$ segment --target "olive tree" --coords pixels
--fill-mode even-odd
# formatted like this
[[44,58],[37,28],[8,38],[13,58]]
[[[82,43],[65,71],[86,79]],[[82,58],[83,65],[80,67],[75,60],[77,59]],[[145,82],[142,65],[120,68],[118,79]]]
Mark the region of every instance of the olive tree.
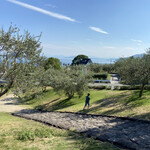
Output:
[[[37,82],[38,81],[33,80],[33,77],[41,64],[41,59],[40,54],[42,49],[41,46],[40,40],[40,36],[36,36],[32,35],[27,31],[26,32],[25,30],[23,34],[21,34],[19,29],[15,26],[11,25],[8,30],[9,31],[6,31],[2,28],[0,31],[0,79],[2,80],[6,80],[7,84],[5,85],[3,90],[0,94],[0,96],[8,92],[9,89],[13,87],[15,89],[19,89],[21,86],[25,88],[26,87],[35,86]],[[31,84],[30,85],[30,86],[27,85]]]
[[44,66],[45,70],[49,69],[50,68],[59,69],[57,70],[61,69],[61,63],[59,59],[57,58],[51,57],[47,59],[46,60]]
[[131,57],[127,59],[123,59],[123,58],[116,62],[115,64],[117,71],[118,74],[120,75],[121,79],[125,81],[125,83],[134,85],[136,84],[140,84],[141,86],[140,90],[139,97],[142,97],[143,92],[145,85],[149,82],[150,78],[150,51],[148,51],[142,58],[138,57],[138,58]]
[[95,73],[99,73],[102,72],[103,66],[101,64],[95,63],[93,63],[89,65],[88,68],[89,70]]
[[114,72],[115,68],[114,64],[103,64],[102,66],[102,70],[105,72],[110,73]]
[[82,71],[70,70],[52,70],[51,68],[51,71],[50,76],[51,74],[50,80],[50,84],[54,89],[57,92],[61,92],[65,93],[65,94],[70,100],[74,95],[76,93],[81,97],[87,88],[88,77],[86,75],[82,74]]

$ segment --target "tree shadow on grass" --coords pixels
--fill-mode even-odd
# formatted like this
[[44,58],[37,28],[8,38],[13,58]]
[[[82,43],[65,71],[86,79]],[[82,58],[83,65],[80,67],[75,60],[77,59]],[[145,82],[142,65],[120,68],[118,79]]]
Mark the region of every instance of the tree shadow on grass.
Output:
[[[104,115],[117,115],[122,112],[127,114],[128,116],[128,114],[127,110],[131,111],[131,113],[129,114],[133,115],[135,114],[131,114],[133,108],[138,107],[142,105],[143,105],[144,102],[141,100],[143,99],[138,97],[139,91],[133,91],[133,93],[132,94],[128,94],[128,92],[125,92],[117,96],[106,98],[99,100],[91,105],[95,105],[89,109],[83,110],[85,111],[81,110],[78,112],[83,113],[96,113]],[[143,92],[146,93],[146,91]]]
[[[46,97],[44,96],[52,93],[53,93],[53,90],[52,89],[48,89],[48,90],[41,92],[35,93],[29,96],[26,96],[22,98],[19,98],[19,99],[18,103],[21,104],[31,105],[37,102],[37,100],[42,99],[42,97]],[[50,101],[52,101],[51,98]]]
[[143,97],[141,98],[139,98],[139,91],[136,90],[135,92],[134,90],[132,94],[125,93],[127,92],[121,94],[121,95],[116,96],[102,99],[97,101],[98,102],[93,103],[94,106],[89,109],[83,110],[85,111],[81,110],[78,112],[83,113],[96,113],[104,115],[117,115],[117,117],[120,113],[124,113],[121,115],[127,115],[127,117],[130,113],[130,117],[135,115],[134,111],[132,112],[133,109],[144,105],[147,103],[147,99],[144,96],[145,95],[149,94],[149,92],[145,90],[146,91],[143,91]]
[[144,113],[139,115],[135,115],[134,118],[136,118],[144,120],[149,120],[150,122],[150,112],[146,113]]
[[87,113],[91,113],[89,112],[95,113],[99,110],[104,110],[102,109],[107,108],[110,110],[106,110],[108,111],[101,113],[104,114],[112,114],[117,113],[121,111],[123,111],[123,109],[119,107],[118,107],[120,103],[120,101],[121,101],[128,97],[129,96],[124,93],[123,93],[120,95],[116,96],[107,98],[101,99],[92,104],[92,105],[96,105],[97,106],[92,107],[89,109],[87,109],[83,111],[84,110],[82,110],[78,112]]
[[119,116],[115,114],[118,114],[122,112],[128,110],[126,109],[131,109],[129,107],[127,108],[118,108],[112,109],[114,108],[100,112],[97,112],[102,109],[104,109],[102,107],[98,106],[94,107],[93,107],[89,109],[84,110],[80,110],[79,113],[83,113],[86,114],[90,113],[95,114],[107,115],[112,116]]
[[118,96],[107,98],[102,99],[94,103],[95,104],[100,106],[101,107],[107,107],[105,106],[110,107],[115,106],[118,102],[120,100],[124,97],[125,97],[127,96],[123,94]]
[[[20,97],[18,103],[21,104],[33,104],[34,103],[34,99],[39,96],[42,96],[43,93],[41,92],[37,92],[39,93],[35,93],[29,96],[25,96],[21,98]],[[43,92],[45,93],[48,91]]]
[[[108,150],[119,150],[119,148],[115,146],[114,145],[107,142],[104,142],[96,140],[92,137],[87,137],[83,134],[73,133],[69,131],[69,134],[73,136],[68,137],[67,140],[68,141],[74,141],[74,146],[75,144],[74,148],[78,149],[91,150],[107,149]],[[72,149],[72,147],[69,148]]]
[[142,99],[140,98],[139,97],[139,91],[134,91],[132,95],[132,97],[131,95],[127,101],[126,99],[125,105],[128,105],[129,103]]
[[139,91],[134,91],[132,95],[126,100],[124,104],[125,106],[129,105],[133,108],[141,106],[146,102],[142,100],[146,99],[145,98],[144,95],[147,95],[148,93],[148,92],[146,89],[144,92],[143,90],[143,95],[142,97],[139,97]]
[[75,105],[73,102],[71,102],[69,98],[67,98],[63,100],[59,98],[54,100],[53,100],[50,102],[43,105],[40,105],[35,108],[38,109],[52,111],[56,111],[60,109],[66,108],[70,106]]

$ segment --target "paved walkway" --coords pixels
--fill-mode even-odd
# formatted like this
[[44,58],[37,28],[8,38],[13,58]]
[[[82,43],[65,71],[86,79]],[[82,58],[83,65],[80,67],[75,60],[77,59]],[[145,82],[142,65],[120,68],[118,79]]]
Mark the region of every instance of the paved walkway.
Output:
[[114,144],[117,144],[125,148],[127,148],[135,150],[150,150],[150,122],[146,121],[141,121],[123,118],[107,117],[95,115],[78,114],[72,113],[48,112],[41,112],[37,111],[33,110],[35,111],[21,111],[20,113],[16,113],[15,115],[26,118],[35,120],[61,128],[66,129],[73,130],[80,133],[85,133],[87,136],[96,138],[97,139],[103,141],[108,141]]

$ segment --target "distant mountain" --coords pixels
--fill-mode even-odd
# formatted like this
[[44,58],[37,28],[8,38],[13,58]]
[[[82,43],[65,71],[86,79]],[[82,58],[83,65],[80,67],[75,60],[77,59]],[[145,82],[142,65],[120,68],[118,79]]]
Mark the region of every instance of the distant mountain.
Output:
[[144,55],[144,53],[140,54],[133,55],[134,58],[140,57],[141,59]]
[[137,54],[127,57],[124,58],[127,59],[131,57],[138,58],[138,57],[142,58],[144,55],[144,53],[141,54]]

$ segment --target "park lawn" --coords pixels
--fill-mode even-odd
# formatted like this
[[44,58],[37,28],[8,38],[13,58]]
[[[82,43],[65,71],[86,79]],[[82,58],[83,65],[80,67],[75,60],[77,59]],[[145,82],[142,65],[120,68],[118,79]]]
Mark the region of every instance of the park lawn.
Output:
[[78,95],[76,95],[71,99],[69,99],[62,94],[60,95],[56,93],[53,89],[49,89],[41,95],[40,95],[36,98],[23,101],[20,102],[24,105],[29,105],[33,108],[36,108],[51,111],[68,111],[77,112],[82,111],[83,107],[85,103],[85,98],[88,92],[91,94],[91,108],[99,101],[103,99],[105,99],[123,93],[123,91],[98,90],[94,90],[90,89],[81,97],[80,96],[80,99]]
[[113,75],[109,74],[108,73],[107,80],[110,80],[112,76]]
[[[150,120],[150,91],[144,91],[143,94],[142,98],[138,98],[139,91],[137,90],[131,91],[133,90],[113,90],[115,91],[109,90],[97,90],[89,89],[80,99],[76,94],[72,99],[68,99],[63,95],[59,95],[51,89],[48,89],[43,95],[33,99],[26,101],[25,104],[28,104],[34,108],[36,108],[51,111],[58,111],[77,112],[94,114],[98,114],[115,116],[134,117],[136,118]],[[85,102],[85,98],[88,92],[91,94],[90,98],[91,96],[90,104],[91,102],[90,108],[83,111],[83,107]]]
[[1,111],[0,116],[0,127],[1,125],[0,132],[0,150],[52,150],[86,150],[98,150],[102,149],[111,150],[119,150],[119,149],[108,143],[104,142],[100,142],[95,140],[91,138],[86,138],[82,135],[77,134],[71,131],[68,131],[48,126],[41,123],[16,117],[13,116],[7,113],[2,113]]
[[50,102],[63,99],[63,98],[66,96],[62,95],[61,96],[55,92],[54,91],[52,88],[48,88],[45,92],[38,93],[38,95],[34,98],[24,98],[19,100],[19,104],[23,104],[22,105],[34,108],[39,106],[41,105],[48,104],[46,103]]

